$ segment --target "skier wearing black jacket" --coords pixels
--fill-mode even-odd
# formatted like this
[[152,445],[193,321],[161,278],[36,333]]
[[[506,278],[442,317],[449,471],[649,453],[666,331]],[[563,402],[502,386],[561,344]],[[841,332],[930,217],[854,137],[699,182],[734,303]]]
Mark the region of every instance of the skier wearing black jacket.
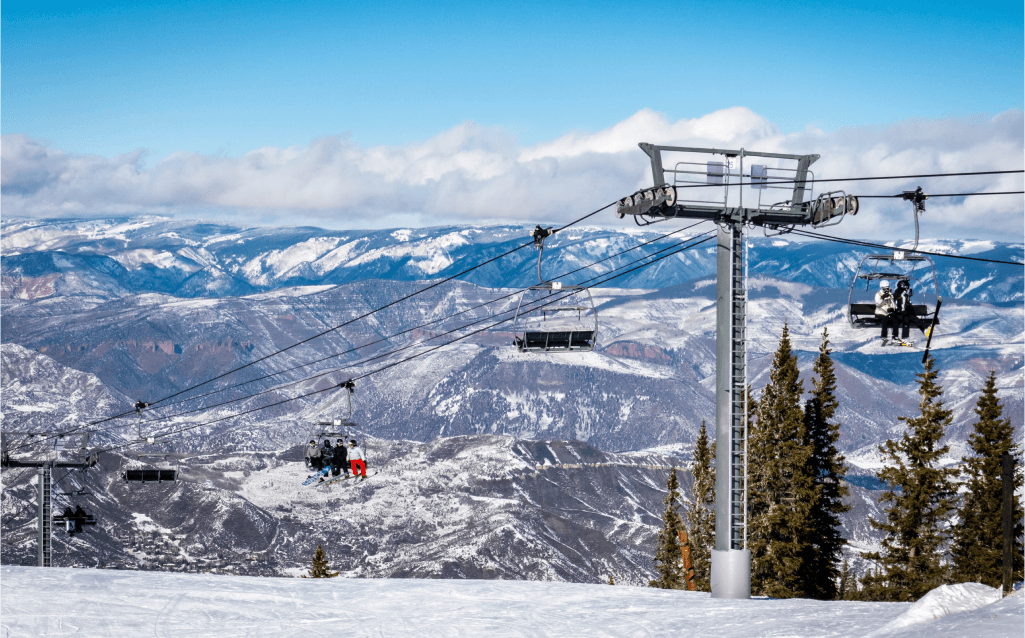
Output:
[[338,477],[343,469],[347,478],[349,475],[349,469],[347,449],[342,439],[338,439],[334,448],[333,447],[332,466],[333,470],[332,475]]
[[913,290],[907,280],[901,280],[897,282],[896,291],[894,295],[895,314],[897,324],[901,329],[901,341],[902,345],[910,346],[913,345],[909,340],[909,324],[914,323],[917,327],[918,323],[911,301]]
[[332,466],[333,450],[329,439],[325,439],[323,442],[323,446],[321,449],[322,468],[327,468]]

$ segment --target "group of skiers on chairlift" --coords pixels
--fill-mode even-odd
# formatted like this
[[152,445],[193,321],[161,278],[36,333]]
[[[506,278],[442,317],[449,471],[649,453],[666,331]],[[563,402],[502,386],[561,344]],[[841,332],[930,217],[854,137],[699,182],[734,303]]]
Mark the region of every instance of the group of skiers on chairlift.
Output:
[[353,477],[361,476],[360,480],[366,480],[366,468],[365,455],[355,439],[348,441],[348,448],[343,439],[338,438],[332,447],[329,439],[325,439],[322,447],[318,447],[315,439],[311,439],[306,450],[306,455],[309,464],[312,469],[321,473],[320,482],[324,481],[329,472],[335,477],[340,476],[344,470],[345,478],[350,478],[350,467]]
[[[880,288],[875,297],[875,315],[880,319],[882,346],[891,345],[913,346],[912,342],[908,340],[911,322],[917,324],[917,317],[911,302],[913,291],[907,280],[902,279],[897,282],[896,291],[892,293],[889,280],[880,280]],[[889,327],[893,339],[886,338]],[[898,330],[902,333],[898,337]]]

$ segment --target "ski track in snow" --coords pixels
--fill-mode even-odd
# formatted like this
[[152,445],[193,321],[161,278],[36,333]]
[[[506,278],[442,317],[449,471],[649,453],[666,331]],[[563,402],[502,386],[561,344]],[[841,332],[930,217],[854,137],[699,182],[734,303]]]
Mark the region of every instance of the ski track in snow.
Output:
[[[862,636],[877,631],[909,609],[910,603],[823,602],[799,599],[712,600],[708,594],[634,587],[531,581],[379,579],[345,579],[315,580],[58,568],[5,567],[0,568],[3,580],[2,637],[69,636],[188,636],[198,638],[236,636],[558,636]],[[1022,597],[1014,596],[980,609],[905,628],[885,636],[1020,636],[1023,618]],[[54,591],[62,592],[58,605],[53,598]]]

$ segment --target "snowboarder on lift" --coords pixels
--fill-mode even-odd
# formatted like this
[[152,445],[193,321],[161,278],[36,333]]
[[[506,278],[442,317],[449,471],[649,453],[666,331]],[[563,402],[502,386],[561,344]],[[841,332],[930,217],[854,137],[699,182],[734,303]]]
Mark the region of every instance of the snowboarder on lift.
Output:
[[361,469],[362,473],[361,481],[366,479],[366,466],[363,451],[357,445],[357,440],[349,440],[350,448],[348,452],[348,455],[354,478],[359,475]]
[[74,533],[83,533],[83,524],[89,516],[87,514],[79,504],[74,511]]
[[895,313],[896,320],[901,330],[901,345],[910,346],[914,345],[909,340],[910,322],[918,323],[911,301],[913,290],[907,280],[903,279],[897,282],[896,290],[894,295]]
[[347,479],[349,476],[349,467],[347,449],[343,439],[337,439],[336,444],[333,450],[332,465],[333,469],[332,476],[339,476],[343,470]]
[[875,296],[875,315],[880,318],[882,346],[886,346],[889,342],[887,336],[888,327],[891,328],[892,337],[895,343],[898,338],[898,329],[895,315],[894,314],[895,307],[894,300],[890,287],[890,283],[883,279],[880,283],[880,289]]

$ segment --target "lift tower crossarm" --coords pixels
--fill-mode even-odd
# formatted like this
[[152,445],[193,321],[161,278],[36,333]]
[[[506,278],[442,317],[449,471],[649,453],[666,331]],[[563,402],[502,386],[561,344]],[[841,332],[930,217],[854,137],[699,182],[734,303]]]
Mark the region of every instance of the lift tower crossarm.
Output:
[[[816,154],[800,155],[751,151],[744,149],[725,149],[665,146],[641,143],[640,147],[650,158],[654,187],[641,191],[619,203],[616,214],[621,218],[631,214],[636,217],[688,218],[738,222],[774,228],[808,225],[819,226],[847,212],[856,212],[844,193],[838,201],[836,192],[812,201],[808,201],[810,166],[821,157]],[[700,184],[685,179],[686,184],[680,186],[678,178],[680,174],[695,175],[701,171],[668,169],[664,166],[663,153],[720,155],[727,158],[740,158],[740,184],[729,184],[730,172],[708,173],[709,182]],[[790,197],[783,201],[763,205],[759,197],[756,206],[744,207],[742,194],[736,206],[727,206],[728,190],[743,185],[754,186],[762,190],[778,190],[792,185]],[[743,166],[745,158],[762,158],[795,164],[793,168],[772,168],[774,172],[786,172],[780,175],[743,175]],[[727,191],[721,203],[684,201],[692,192],[696,198],[715,190],[716,185],[724,187]],[[674,175],[673,185],[666,177],[667,172]],[[751,178],[751,182],[744,184],[743,177]],[[693,161],[680,163],[694,165]],[[725,179],[713,182],[712,178]]]

